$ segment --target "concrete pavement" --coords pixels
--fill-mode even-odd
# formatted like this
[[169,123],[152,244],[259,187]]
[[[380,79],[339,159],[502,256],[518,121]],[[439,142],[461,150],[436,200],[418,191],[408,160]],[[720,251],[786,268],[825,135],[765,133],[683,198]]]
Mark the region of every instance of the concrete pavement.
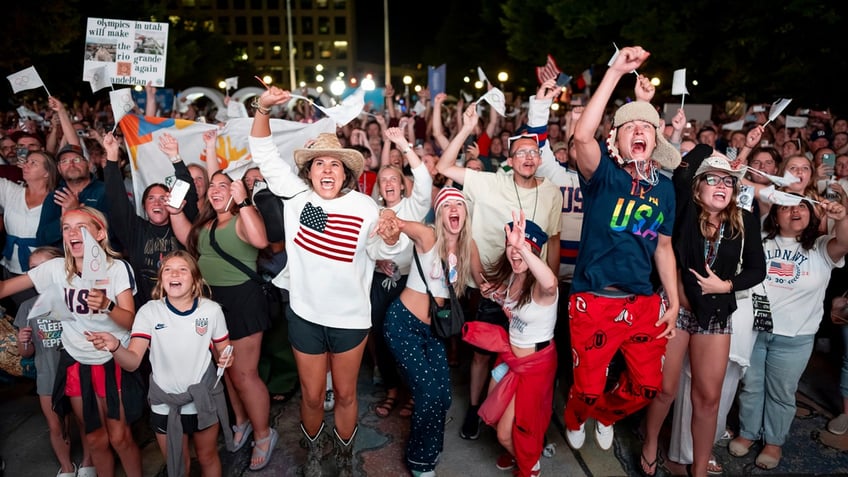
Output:
[[[832,356],[816,352],[802,381],[798,396],[799,415],[793,423],[792,434],[784,449],[784,460],[773,472],[760,471],[753,464],[756,451],[745,458],[730,457],[720,444],[714,449],[725,468],[725,475],[848,475],[848,437],[833,436],[824,429],[838,399],[838,366]],[[29,382],[0,387],[0,453],[6,461],[6,476],[54,476],[59,468],[49,444],[45,422]],[[553,456],[541,460],[543,476],[617,476],[638,475],[640,444],[635,432],[639,419],[638,415],[616,424],[616,437],[613,450],[606,452],[599,450],[592,438],[593,423],[587,423],[587,442],[582,450],[576,452],[567,447],[557,420],[561,419],[564,391],[559,389],[556,396],[557,419],[548,427],[547,438],[556,451]],[[381,388],[372,384],[370,367],[364,365],[359,377],[360,429],[355,445],[358,475],[385,477],[408,476],[403,463],[404,446],[409,427],[409,419],[398,416],[397,407],[387,419],[378,418],[372,411],[384,393]],[[493,429],[484,427],[477,441],[461,440],[459,431],[467,404],[467,368],[457,368],[452,373],[454,397],[446,424],[445,450],[437,470],[440,477],[470,477],[507,476],[511,473],[496,470],[495,461],[500,452]],[[297,393],[288,403],[272,404],[272,423],[281,435],[269,466],[258,473],[247,470],[251,451],[248,445],[236,454],[221,449],[225,476],[296,476],[298,465],[305,460],[305,450],[299,446],[298,414],[299,398]],[[163,459],[146,421],[136,425],[137,440],[143,447],[144,476],[165,476]],[[656,475],[685,475],[684,467],[667,462]],[[331,455],[325,464],[325,475],[335,475]],[[79,461],[78,433],[73,432],[74,454]],[[331,429],[332,417],[328,412],[327,424]]]

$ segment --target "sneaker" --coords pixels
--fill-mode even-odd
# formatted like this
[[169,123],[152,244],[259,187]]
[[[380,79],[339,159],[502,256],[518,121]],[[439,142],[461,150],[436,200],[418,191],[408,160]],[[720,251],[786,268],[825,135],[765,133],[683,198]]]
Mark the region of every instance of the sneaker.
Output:
[[327,411],[332,411],[334,408],[335,401],[334,400],[334,393],[332,389],[328,389],[330,390],[326,390],[326,392],[324,404],[324,410]]
[[470,406],[468,410],[460,433],[460,438],[468,440],[475,440],[479,438],[481,420],[477,413],[479,406]]
[[833,434],[838,435],[842,435],[848,432],[848,414],[842,413],[836,417],[829,421],[827,425],[827,430]]
[[[539,477],[541,473],[540,462],[541,461],[537,461],[537,462],[531,470],[529,476],[532,477]],[[520,476],[520,472],[518,468],[517,467],[513,469],[513,474],[515,477],[519,477]]]
[[583,422],[577,430],[566,429],[566,438],[567,442],[571,448],[575,450],[579,450],[583,445],[585,441],[585,424]]
[[503,452],[497,459],[496,464],[497,469],[504,471],[510,470],[515,467],[515,460],[513,456],[507,452]]
[[599,447],[604,450],[609,450],[612,446],[614,435],[614,426],[612,425],[607,426],[600,423],[601,422],[596,422],[595,431],[595,439]]

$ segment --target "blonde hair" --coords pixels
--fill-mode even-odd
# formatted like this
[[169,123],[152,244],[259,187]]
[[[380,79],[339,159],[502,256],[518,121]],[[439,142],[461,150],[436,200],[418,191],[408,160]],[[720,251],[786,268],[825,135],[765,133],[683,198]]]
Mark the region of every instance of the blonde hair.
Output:
[[[112,249],[108,238],[108,224],[106,218],[103,213],[96,209],[85,206],[80,206],[74,209],[70,209],[63,213],[61,222],[64,226],[65,217],[71,214],[80,214],[86,216],[91,222],[98,232],[103,230],[104,234],[104,238],[98,242],[105,252],[107,265],[112,263],[114,259],[118,259],[121,257],[119,253]],[[63,240],[65,256],[65,264],[68,284],[72,281],[73,277],[80,273],[76,266],[75,260]]]
[[168,254],[162,258],[157,275],[157,281],[155,286],[151,293],[151,297],[157,300],[167,296],[162,277],[164,267],[167,262],[172,259],[177,258],[183,259],[187,264],[192,278],[191,297],[194,298],[202,297],[209,297],[209,286],[203,278],[196,260],[189,252],[182,250],[178,250]]
[[[457,296],[460,297],[464,295],[468,281],[473,279],[471,269],[470,259],[472,247],[471,226],[470,224],[471,218],[466,204],[463,202],[466,212],[466,217],[457,239],[457,251],[456,249],[457,264],[456,268],[457,274],[457,279],[453,286]],[[440,258],[445,259],[449,254],[445,237],[444,224],[437,209],[434,224],[436,238],[435,247]]]

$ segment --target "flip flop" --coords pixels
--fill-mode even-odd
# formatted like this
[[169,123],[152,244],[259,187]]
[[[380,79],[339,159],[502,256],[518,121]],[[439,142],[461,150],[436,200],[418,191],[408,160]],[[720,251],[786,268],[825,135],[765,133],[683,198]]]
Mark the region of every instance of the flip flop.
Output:
[[234,435],[237,433],[241,433],[242,436],[240,440],[236,441],[234,436],[234,448],[233,453],[241,449],[248,442],[250,434],[254,431],[251,423],[249,420],[239,425],[233,425],[232,427]]
[[[653,461],[648,461],[644,454],[640,454],[641,461],[640,464],[640,470],[643,476],[652,477],[656,475],[657,469],[661,463],[661,458],[658,451]],[[644,470],[646,467],[653,470],[649,472]]]
[[411,417],[413,413],[414,409],[414,401],[410,398],[402,407],[399,412],[399,417]]
[[[259,465],[250,465],[248,470],[255,471],[263,469],[269,462],[278,439],[278,434],[276,430],[272,428],[269,435],[263,439],[255,440],[252,445],[253,447],[253,453],[251,460],[251,462],[255,456],[263,459]],[[268,442],[267,450],[264,450],[258,446],[265,443]]]
[[380,404],[376,406],[374,410],[375,414],[379,417],[384,418],[388,417],[396,405],[396,397],[386,397]]

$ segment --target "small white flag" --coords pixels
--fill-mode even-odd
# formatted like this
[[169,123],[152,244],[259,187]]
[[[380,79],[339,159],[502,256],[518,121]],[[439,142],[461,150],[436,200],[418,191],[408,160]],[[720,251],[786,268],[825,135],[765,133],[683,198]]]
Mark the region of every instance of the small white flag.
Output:
[[426,107],[423,102],[419,100],[412,109],[413,112],[417,115],[422,116],[426,111]]
[[800,179],[792,174],[788,171],[785,171],[784,176],[777,176],[768,174],[761,171],[752,167],[746,167],[747,170],[755,173],[766,178],[778,187],[784,187],[789,185],[800,181]]
[[786,115],[785,126],[787,128],[802,128],[806,127],[808,121],[807,117],[800,116],[796,116]]
[[45,86],[34,66],[33,66],[7,76],[7,78],[11,84],[14,93],[18,93],[18,92],[37,88]]
[[99,67],[92,70],[91,76],[89,79],[93,94],[94,93],[104,88],[111,86],[110,78],[106,70],[106,66],[104,65]]
[[227,90],[234,89],[238,89],[238,77],[230,77],[225,79],[226,87]]
[[472,95],[461,90],[460,89],[460,93],[465,102],[471,102],[473,98],[473,96]]
[[123,117],[134,109],[135,105],[132,97],[131,88],[124,88],[122,89],[110,91],[110,100],[116,126],[119,123]]
[[478,78],[481,82],[485,83],[489,82],[488,78],[487,77],[480,66],[477,67]]
[[20,118],[31,119],[39,122],[43,122],[44,118],[28,108],[24,106],[20,106],[16,109]]
[[616,44],[614,42],[613,44],[615,50],[613,54],[608,62],[608,66],[612,66],[612,65],[615,61],[619,55],[620,51]]
[[774,185],[767,187],[760,190],[759,195],[760,200],[769,203],[782,206],[795,206],[800,204],[802,200],[805,200],[805,197],[800,196],[776,190]]
[[227,106],[226,114],[228,118],[245,118],[250,117],[244,104],[231,98]]
[[505,97],[503,93],[497,88],[492,88],[486,93],[478,99],[478,104],[481,100],[489,103],[491,107],[495,109],[501,116],[505,116]]
[[723,124],[722,127],[723,130],[736,131],[742,130],[744,126],[744,119],[739,119],[739,120],[732,122]]
[[361,88],[359,88],[348,96],[344,98],[339,105],[329,108],[316,105],[314,106],[321,111],[335,122],[338,127],[343,127],[362,113],[365,105],[364,97],[366,92]]
[[107,278],[107,257],[105,252],[98,243],[84,227],[82,230],[84,250],[83,263],[83,268],[81,272],[81,276],[83,280],[94,282],[95,281]]
[[781,113],[789,104],[793,99],[785,99],[781,98],[774,102],[771,107],[769,111],[769,122],[775,120]]
[[672,88],[672,95],[688,95],[689,93],[686,86],[686,68],[674,70]]

